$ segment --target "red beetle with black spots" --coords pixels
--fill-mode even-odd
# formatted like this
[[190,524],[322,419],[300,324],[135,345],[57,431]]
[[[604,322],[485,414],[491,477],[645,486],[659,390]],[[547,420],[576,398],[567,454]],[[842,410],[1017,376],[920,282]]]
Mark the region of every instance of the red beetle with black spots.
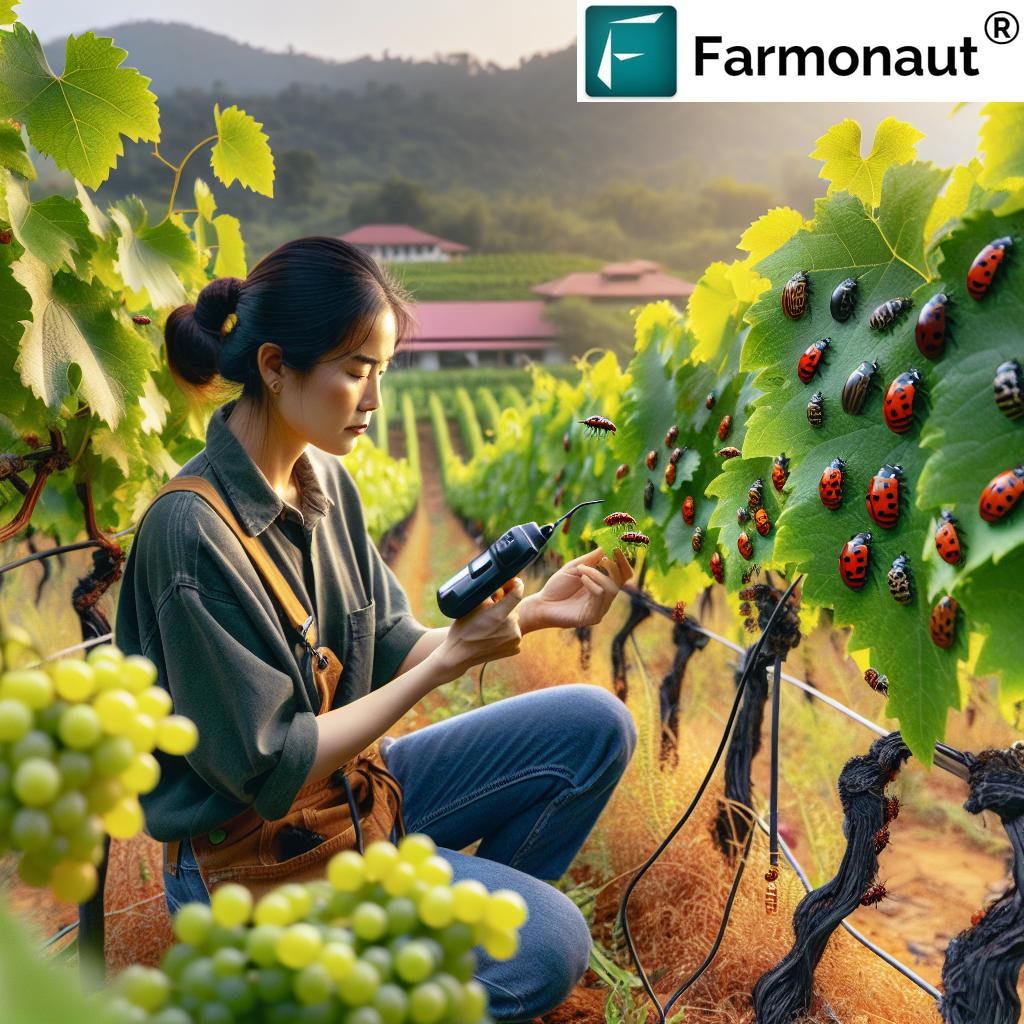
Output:
[[773,485],[778,492],[782,492],[789,477],[789,461],[784,452],[773,459],[772,476],[772,481]]
[[952,596],[946,595],[935,605],[931,613],[929,626],[931,637],[936,646],[945,649],[951,647],[955,641],[957,616],[959,608],[957,601]]
[[845,470],[846,464],[842,458],[835,458],[822,473],[819,483],[819,494],[822,504],[827,508],[834,511],[841,507],[844,495]]
[[710,560],[710,565],[713,577],[719,584],[723,583],[724,577],[724,564],[721,555],[716,551],[712,553]]
[[767,512],[764,508],[760,508],[755,513],[754,519],[756,528],[759,534],[766,537],[771,530],[772,526],[770,519]]
[[986,522],[995,522],[1001,519],[1011,511],[1024,495],[1024,465],[1020,465],[1015,468],[1001,473],[991,480],[982,493],[979,500],[979,513]]
[[720,422],[718,429],[718,436],[720,440],[725,441],[731,433],[732,423],[732,415],[726,414]]
[[881,467],[872,479],[866,498],[867,510],[874,522],[885,529],[892,529],[897,525],[900,509],[900,498],[899,481],[902,475],[902,468],[899,464],[887,465]]
[[909,430],[913,420],[916,395],[922,391],[923,380],[919,371],[913,367],[895,378],[888,388],[884,401],[884,415],[887,426],[894,432],[900,434],[905,433]]
[[964,546],[957,528],[958,521],[951,511],[945,509],[940,512],[940,523],[936,530],[934,538],[936,548],[940,557],[950,565],[960,565],[964,560],[963,550]]
[[738,537],[737,541],[737,545],[739,552],[744,559],[751,560],[753,553],[753,546],[751,541],[746,532],[741,532]]
[[932,361],[939,358],[944,354],[947,334],[947,308],[948,298],[946,294],[940,292],[935,295],[924,305],[918,319],[915,331],[915,340],[920,353]]
[[854,590],[862,589],[866,584],[870,558],[870,545],[873,537],[869,531],[855,534],[844,546],[839,556],[839,570],[841,578],[847,587]]
[[831,344],[831,339],[827,337],[815,342],[806,349],[800,357],[798,363],[798,377],[805,384],[810,383],[821,365],[825,352]]
[[997,272],[1013,244],[1013,240],[1009,235],[992,241],[977,255],[968,272],[967,279],[967,289],[973,298],[980,301],[986,296]]
[[682,504],[681,512],[683,520],[687,525],[692,525],[695,517],[695,503],[693,497],[688,495],[684,500]]

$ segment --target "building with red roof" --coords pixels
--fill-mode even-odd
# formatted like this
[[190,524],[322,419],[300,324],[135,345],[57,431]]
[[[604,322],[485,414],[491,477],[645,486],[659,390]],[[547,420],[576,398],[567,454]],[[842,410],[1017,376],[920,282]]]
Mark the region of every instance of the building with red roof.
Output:
[[344,240],[362,249],[379,261],[414,262],[418,261],[439,262],[458,258],[471,251],[468,246],[430,234],[406,224],[366,224],[340,236]]
[[548,301],[574,296],[586,298],[596,302],[650,302],[664,299],[685,301],[694,290],[696,285],[663,272],[659,264],[653,261],[638,259],[630,261],[606,264],[600,271],[574,272],[552,281],[535,286],[531,290]]

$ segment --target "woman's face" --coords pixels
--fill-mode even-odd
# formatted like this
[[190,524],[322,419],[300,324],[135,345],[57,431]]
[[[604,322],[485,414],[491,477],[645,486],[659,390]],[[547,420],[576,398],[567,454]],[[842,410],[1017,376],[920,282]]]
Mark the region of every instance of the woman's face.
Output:
[[380,379],[393,357],[396,341],[395,315],[388,308],[378,316],[367,338],[358,349],[343,355],[329,354],[317,363],[303,381],[285,387],[281,397],[281,414],[299,436],[321,450],[340,456],[352,451],[363,432],[352,428],[369,424],[372,414],[381,404]]

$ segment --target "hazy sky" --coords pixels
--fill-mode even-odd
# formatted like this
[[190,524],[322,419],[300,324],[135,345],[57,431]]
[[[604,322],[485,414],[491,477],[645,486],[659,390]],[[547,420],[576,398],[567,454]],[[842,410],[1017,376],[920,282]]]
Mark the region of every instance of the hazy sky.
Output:
[[465,51],[503,66],[518,66],[519,57],[563,48],[575,39],[575,5],[572,0],[451,0],[288,0],[37,0],[21,0],[18,16],[44,40],[129,21],[153,19],[193,24],[269,50],[284,51],[290,44],[298,51],[343,61],[367,54],[379,58],[386,48],[392,56],[432,59],[433,54]]

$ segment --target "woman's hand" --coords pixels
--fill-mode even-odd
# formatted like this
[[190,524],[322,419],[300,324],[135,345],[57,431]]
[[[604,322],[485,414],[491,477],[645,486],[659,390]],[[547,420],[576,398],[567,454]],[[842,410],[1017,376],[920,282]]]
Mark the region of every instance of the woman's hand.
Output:
[[522,635],[517,607],[522,599],[525,587],[521,577],[515,577],[475,609],[452,623],[447,629],[447,637],[432,655],[442,666],[449,679],[456,678],[475,665],[512,656],[519,652]]
[[605,555],[602,549],[598,548],[567,563],[549,578],[542,590],[526,599],[521,609],[524,632],[549,627],[566,627],[571,628],[593,625],[601,621],[621,587],[633,576],[633,570],[622,550],[616,547],[614,561]]

